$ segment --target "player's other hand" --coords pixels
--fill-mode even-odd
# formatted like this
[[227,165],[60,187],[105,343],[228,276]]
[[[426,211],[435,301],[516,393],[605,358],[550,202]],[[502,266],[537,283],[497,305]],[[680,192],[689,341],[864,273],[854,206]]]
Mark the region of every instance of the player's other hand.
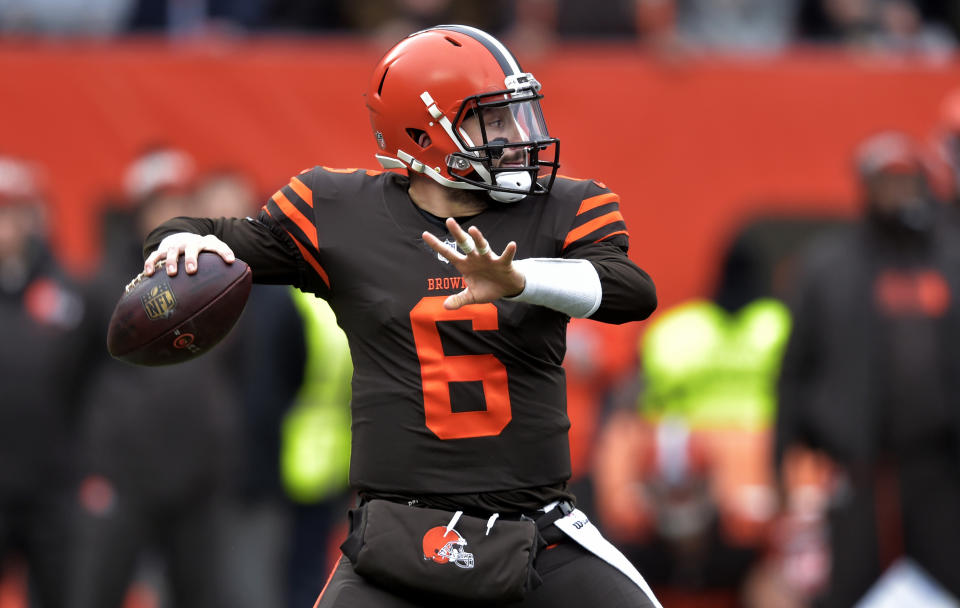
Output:
[[516,242],[510,242],[499,255],[491,250],[488,242],[477,227],[472,226],[465,232],[453,218],[447,218],[446,223],[447,229],[456,240],[462,253],[446,245],[430,232],[423,232],[422,237],[431,248],[450,262],[463,276],[465,287],[462,291],[447,298],[444,303],[444,307],[452,310],[466,305],[491,302],[500,298],[514,296],[520,293],[525,285],[524,275],[512,265],[517,247]]
[[197,270],[197,259],[200,251],[210,251],[219,254],[226,263],[232,263],[235,259],[235,255],[228,245],[213,235],[207,235],[203,236],[185,232],[170,234],[162,240],[157,249],[148,256],[144,263],[143,273],[147,276],[151,276],[162,261],[169,276],[176,276],[178,269],[178,258],[182,253],[184,257],[184,264],[187,274],[194,274]]

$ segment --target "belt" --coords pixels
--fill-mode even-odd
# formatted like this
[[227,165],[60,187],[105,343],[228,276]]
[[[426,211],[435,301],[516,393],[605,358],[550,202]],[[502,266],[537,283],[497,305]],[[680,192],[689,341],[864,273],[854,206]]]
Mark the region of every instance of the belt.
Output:
[[542,508],[538,514],[533,519],[541,537],[547,545],[558,544],[570,538],[559,528],[553,524],[573,511],[575,507],[571,502],[565,500],[552,503]]

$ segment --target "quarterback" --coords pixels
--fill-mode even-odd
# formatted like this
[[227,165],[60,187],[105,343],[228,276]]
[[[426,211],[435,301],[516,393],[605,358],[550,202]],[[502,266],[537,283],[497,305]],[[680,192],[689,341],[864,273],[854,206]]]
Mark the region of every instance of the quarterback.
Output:
[[239,257],[252,267],[254,282],[290,284],[328,300],[348,337],[355,370],[353,379],[351,483],[360,498],[344,554],[318,600],[318,608],[354,606],[396,608],[428,605],[438,598],[530,607],[581,606],[660,607],[641,576],[578,510],[566,484],[570,471],[563,361],[566,325],[572,316],[613,324],[643,320],[657,307],[652,279],[627,257],[629,233],[619,210],[619,197],[599,182],[558,177],[559,141],[549,134],[540,106],[541,86],[493,36],[469,26],[443,25],[412,34],[389,51],[375,68],[365,95],[381,170],[314,168],[297,175],[265,204],[257,218],[176,218],[161,225],[147,238],[145,272],[195,272],[198,251],[215,251],[229,262]]

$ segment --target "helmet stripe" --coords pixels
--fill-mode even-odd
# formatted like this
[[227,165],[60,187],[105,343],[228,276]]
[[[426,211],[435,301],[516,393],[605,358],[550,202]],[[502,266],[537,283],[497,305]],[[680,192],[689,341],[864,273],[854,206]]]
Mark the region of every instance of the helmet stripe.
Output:
[[517,60],[509,50],[497,39],[482,30],[473,27],[461,25],[441,25],[429,29],[436,30],[447,30],[454,31],[469,36],[473,38],[485,46],[490,53],[494,56],[503,70],[505,75],[518,74],[523,73]]

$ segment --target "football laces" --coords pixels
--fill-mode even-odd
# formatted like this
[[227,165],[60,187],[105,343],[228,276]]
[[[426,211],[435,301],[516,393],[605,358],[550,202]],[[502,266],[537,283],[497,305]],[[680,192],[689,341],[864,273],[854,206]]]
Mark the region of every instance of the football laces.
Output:
[[[124,295],[129,294],[133,290],[146,278],[143,272],[140,272],[130,281],[127,284],[124,289]],[[166,262],[164,261],[159,261],[155,263],[155,269],[160,270]]]

